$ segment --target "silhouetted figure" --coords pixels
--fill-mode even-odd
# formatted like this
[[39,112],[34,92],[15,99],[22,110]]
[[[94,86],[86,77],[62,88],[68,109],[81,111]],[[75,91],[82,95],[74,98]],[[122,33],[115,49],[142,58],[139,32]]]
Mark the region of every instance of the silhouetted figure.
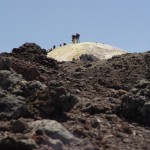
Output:
[[77,32],[75,36],[73,33],[72,38],[72,42],[73,44],[81,42],[79,41],[80,37],[80,34],[78,33]]
[[54,49],[57,47],[54,45],[53,48]]
[[75,41],[76,37],[73,33],[72,38],[72,43],[75,44]]
[[63,43],[63,46],[67,45],[65,44],[67,43]]
[[61,47],[63,45],[60,44],[59,46]]
[[81,42],[79,41],[80,37],[80,34],[78,33],[76,33],[76,43],[77,43]]

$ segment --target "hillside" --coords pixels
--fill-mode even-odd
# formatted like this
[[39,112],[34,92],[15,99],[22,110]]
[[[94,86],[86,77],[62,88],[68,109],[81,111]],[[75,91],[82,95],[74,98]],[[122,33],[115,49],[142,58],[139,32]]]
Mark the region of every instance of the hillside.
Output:
[[0,56],[0,149],[5,150],[65,150],[148,150],[150,146],[150,73],[150,52],[140,53],[128,53],[113,57],[107,60],[87,61],[79,61],[79,60],[59,62],[51,58],[47,58],[46,50],[33,43],[26,43],[18,48],[14,48],[11,53],[1,53]]
[[63,46],[61,46],[56,48],[50,52],[49,52],[47,56],[56,59],[58,61],[72,61],[74,59],[79,59],[79,57],[83,54],[87,54],[92,55],[99,59],[106,59],[110,58],[115,55],[120,55],[126,53],[126,51],[120,49],[112,46],[100,43],[88,42],[83,42],[81,43],[74,44],[70,44]]

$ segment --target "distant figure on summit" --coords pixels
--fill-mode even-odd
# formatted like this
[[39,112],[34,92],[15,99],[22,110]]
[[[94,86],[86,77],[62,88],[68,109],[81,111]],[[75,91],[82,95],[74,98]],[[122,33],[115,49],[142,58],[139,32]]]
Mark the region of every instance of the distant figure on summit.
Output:
[[73,33],[72,38],[72,43],[75,44],[75,41],[76,37]]
[[53,48],[54,49],[57,47],[54,45]]
[[72,38],[72,42],[73,44],[81,42],[79,40],[80,36],[79,32],[78,34],[77,32],[75,36],[73,33]]
[[80,34],[78,33],[76,33],[76,42],[79,43],[80,41],[79,42]]

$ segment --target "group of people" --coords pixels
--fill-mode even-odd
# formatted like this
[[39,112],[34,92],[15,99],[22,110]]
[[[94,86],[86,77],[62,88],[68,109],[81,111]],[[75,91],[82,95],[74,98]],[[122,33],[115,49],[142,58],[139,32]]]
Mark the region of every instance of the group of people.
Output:
[[[72,42],[73,44],[78,43],[80,42],[79,38],[80,40],[80,34],[78,33],[77,32],[75,36],[73,33],[72,38]],[[53,47],[54,48],[52,48],[47,52],[49,52],[56,48],[55,44]],[[67,44],[65,43],[61,44],[58,46],[65,46]]]
[[73,33],[72,38],[72,42],[73,44],[78,43],[80,42],[79,38],[80,40],[80,34],[78,33],[77,32],[75,36]]
[[[56,48],[55,44],[54,46],[53,44],[53,48],[49,49],[49,51],[47,52],[49,52]],[[61,44],[58,46],[65,46],[67,44],[65,43]]]
[[65,43],[61,44],[58,46],[65,46],[67,44]]

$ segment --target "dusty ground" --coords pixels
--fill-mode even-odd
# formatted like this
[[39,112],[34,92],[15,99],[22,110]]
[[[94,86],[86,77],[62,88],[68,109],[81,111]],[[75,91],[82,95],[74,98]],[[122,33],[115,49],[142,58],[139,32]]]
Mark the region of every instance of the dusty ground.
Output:
[[[38,149],[43,150],[58,149],[101,150],[105,149],[110,150],[148,150],[150,146],[150,127],[149,129],[150,123],[150,80],[150,52],[143,53],[125,54],[120,56],[116,56],[108,60],[89,61],[91,62],[82,61],[58,62],[52,59],[48,59],[46,56],[46,51],[34,44],[30,43],[27,43],[19,48],[13,49],[12,53],[2,53],[0,56],[0,117],[0,149],[9,150],[14,149]],[[53,137],[46,133],[48,129],[42,134],[40,130],[31,130],[29,127],[33,124],[39,124],[35,121],[42,121],[43,119],[54,120],[61,124],[75,139],[70,142],[64,142],[63,138]],[[57,141],[53,142],[53,139],[58,139]],[[63,128],[60,132],[65,132]]]
[[97,58],[102,59],[106,59],[110,58],[115,55],[118,55],[127,53],[127,52],[121,49],[102,43],[92,42],[81,42],[83,43],[72,44],[68,44],[64,46],[61,46],[57,47],[48,53],[48,57],[54,58],[58,61],[72,61],[74,59],[79,59],[79,57],[83,54],[89,54],[95,56]]

